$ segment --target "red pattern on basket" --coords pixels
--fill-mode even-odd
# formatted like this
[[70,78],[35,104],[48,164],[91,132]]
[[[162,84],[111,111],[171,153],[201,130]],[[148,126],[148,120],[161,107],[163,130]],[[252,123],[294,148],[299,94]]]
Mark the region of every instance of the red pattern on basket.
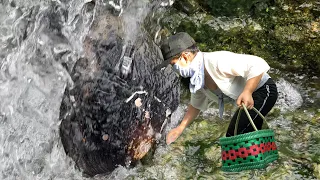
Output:
[[248,149],[244,147],[240,148],[237,150],[222,151],[222,160],[234,160],[238,158],[245,158],[251,155],[253,155],[253,156],[273,150],[277,150],[277,148],[275,142],[269,142],[267,143],[262,143],[259,145],[253,145],[248,148]]

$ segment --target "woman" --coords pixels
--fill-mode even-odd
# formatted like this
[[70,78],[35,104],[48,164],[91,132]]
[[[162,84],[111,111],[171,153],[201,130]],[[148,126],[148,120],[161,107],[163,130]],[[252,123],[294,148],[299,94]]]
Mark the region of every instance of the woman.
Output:
[[[239,108],[243,103],[249,109],[249,113],[258,129],[261,129],[263,121],[252,109],[254,107],[260,111],[264,116],[273,108],[278,96],[277,87],[267,72],[270,68],[268,64],[261,58],[253,55],[239,54],[227,51],[205,52],[199,51],[193,38],[188,34],[184,32],[180,32],[168,38],[162,43],[161,48],[164,60],[165,61],[156,68],[162,68],[171,65],[173,70],[181,76],[185,78],[190,77],[190,82],[189,86],[191,94],[191,99],[186,113],[180,125],[169,132],[166,139],[167,144],[174,142],[181,134],[186,127],[191,123],[201,110],[206,110],[211,101],[218,99],[220,117],[222,118],[223,112],[223,96],[228,96],[236,101]],[[241,113],[238,129],[239,134],[250,132],[254,130],[249,121],[245,113]],[[238,111],[236,111],[230,123],[226,136],[233,136],[233,132],[235,127],[235,123]]]

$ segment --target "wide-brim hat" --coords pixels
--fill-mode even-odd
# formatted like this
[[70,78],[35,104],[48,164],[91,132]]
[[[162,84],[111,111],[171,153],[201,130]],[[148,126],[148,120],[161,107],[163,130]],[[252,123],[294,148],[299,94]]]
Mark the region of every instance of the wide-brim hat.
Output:
[[179,54],[185,50],[191,47],[196,44],[195,41],[188,33],[184,32],[180,32],[173,35],[169,37],[170,38],[165,39],[161,45],[161,50],[164,60],[161,64],[156,67],[158,69],[160,69],[167,66],[171,61],[173,57]]

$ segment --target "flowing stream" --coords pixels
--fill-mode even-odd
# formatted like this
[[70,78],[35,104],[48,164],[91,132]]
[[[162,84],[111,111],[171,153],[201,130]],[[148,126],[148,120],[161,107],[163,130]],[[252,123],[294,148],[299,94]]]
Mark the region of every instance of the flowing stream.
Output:
[[[173,1],[123,0],[51,0],[0,0],[0,175],[0,179],[6,180],[17,179],[25,180],[44,179],[86,179],[76,167],[74,161],[65,154],[59,135],[59,113],[61,102],[66,86],[73,83],[68,72],[73,67],[77,60],[84,56],[86,52],[84,41],[91,29],[93,23],[108,12],[123,18],[123,38],[125,42],[130,41],[134,42],[139,35],[139,30],[144,24],[155,42],[159,40],[157,34],[161,28],[158,22],[161,17],[156,16],[168,6],[172,5]],[[227,127],[228,120],[221,121],[217,115],[217,110],[213,108],[206,111],[188,128],[175,144],[166,147],[163,137],[157,147],[153,158],[143,161],[133,168],[128,168],[120,166],[109,175],[100,175],[90,179],[233,179],[246,177],[256,179],[262,176],[278,179],[316,179],[316,172],[320,173],[320,130],[319,123],[320,105],[319,77],[311,77],[294,75],[290,76],[273,69],[271,74],[278,77],[277,82],[280,95],[274,111],[270,115],[270,127],[275,128],[279,142],[281,159],[265,170],[240,173],[223,173],[219,169],[220,150],[218,144],[218,139]],[[177,110],[172,115],[170,124],[165,128],[165,133],[177,125],[183,116],[186,107],[186,103],[181,103]],[[234,109],[231,105],[226,110],[226,119],[230,118]],[[112,30],[113,23],[119,23],[111,18],[105,21]]]

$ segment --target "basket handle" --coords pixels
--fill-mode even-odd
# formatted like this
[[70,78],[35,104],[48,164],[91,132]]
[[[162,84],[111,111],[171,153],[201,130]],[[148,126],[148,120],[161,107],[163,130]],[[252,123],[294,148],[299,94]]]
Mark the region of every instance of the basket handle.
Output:
[[[255,125],[246,107],[244,103],[242,103],[242,106],[249,120],[255,131],[259,131],[258,130]],[[234,135],[237,135],[238,126],[240,117],[242,111],[241,110],[243,109],[239,108],[239,112],[237,116],[235,127],[234,131]],[[253,106],[253,109],[263,120],[267,125],[267,122],[264,116],[254,107]]]

